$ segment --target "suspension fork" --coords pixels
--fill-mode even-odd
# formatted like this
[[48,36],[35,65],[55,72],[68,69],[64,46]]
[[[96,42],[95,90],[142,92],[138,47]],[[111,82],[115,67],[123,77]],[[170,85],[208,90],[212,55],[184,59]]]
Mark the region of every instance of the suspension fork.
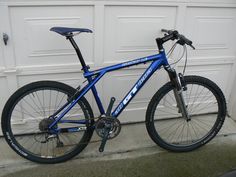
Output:
[[183,117],[188,121],[190,121],[191,120],[186,107],[185,101],[183,95],[183,87],[179,77],[176,72],[175,69],[171,68],[170,65],[166,65],[168,66],[165,66],[165,70],[167,71],[171,82],[174,86],[174,94],[177,104],[177,106]]

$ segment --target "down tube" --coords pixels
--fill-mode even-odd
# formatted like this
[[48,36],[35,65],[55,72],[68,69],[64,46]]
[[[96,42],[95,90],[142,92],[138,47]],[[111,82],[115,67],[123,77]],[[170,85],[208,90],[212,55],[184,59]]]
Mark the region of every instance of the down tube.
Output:
[[132,88],[129,92],[119,104],[113,112],[112,115],[114,117],[118,117],[119,115],[125,108],[129,103],[142,87],[146,82],[152,75],[162,64],[163,61],[161,60],[156,60],[150,65],[139,79]]

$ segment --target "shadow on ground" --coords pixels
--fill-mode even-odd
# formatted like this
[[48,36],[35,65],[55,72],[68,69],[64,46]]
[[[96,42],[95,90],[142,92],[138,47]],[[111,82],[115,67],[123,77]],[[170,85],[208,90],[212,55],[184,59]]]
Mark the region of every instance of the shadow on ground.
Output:
[[226,143],[222,142],[207,145],[195,151],[186,153],[173,153],[165,151],[161,153],[154,153],[154,154],[122,159],[110,160],[105,160],[100,158],[96,160],[92,159],[88,159],[84,161],[80,159],[75,159],[62,164],[50,165],[37,165],[37,167],[29,168],[29,169],[10,174],[5,177],[54,177],[125,177],[156,177],[154,176],[163,177],[218,177],[229,171],[230,171],[236,168],[236,143]]

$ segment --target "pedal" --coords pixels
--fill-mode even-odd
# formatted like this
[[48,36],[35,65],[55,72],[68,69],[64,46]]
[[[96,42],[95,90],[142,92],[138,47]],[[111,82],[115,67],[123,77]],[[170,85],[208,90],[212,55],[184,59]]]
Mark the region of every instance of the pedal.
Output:
[[113,97],[111,97],[110,102],[107,109],[106,114],[106,116],[111,116],[111,113],[114,103],[116,99]]

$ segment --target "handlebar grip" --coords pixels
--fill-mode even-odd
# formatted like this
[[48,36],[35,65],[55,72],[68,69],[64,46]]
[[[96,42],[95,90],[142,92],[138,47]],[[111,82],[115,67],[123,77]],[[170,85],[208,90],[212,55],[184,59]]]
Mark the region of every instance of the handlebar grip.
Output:
[[174,31],[171,30],[163,29],[161,29],[161,32],[164,32],[170,34]]
[[187,38],[183,35],[179,35],[180,40],[182,40],[188,45],[192,45],[192,41]]
[[166,41],[173,40],[177,39],[178,40],[178,44],[183,45],[187,44],[188,45],[192,47],[194,49],[195,49],[192,45],[192,41],[187,38],[183,35],[179,34],[177,30],[173,30],[161,29],[161,32],[164,32],[168,34],[169,35],[165,35],[162,39],[161,37],[162,43],[165,43]]
[[161,32],[165,32],[168,33],[168,30],[165,29],[161,29]]

